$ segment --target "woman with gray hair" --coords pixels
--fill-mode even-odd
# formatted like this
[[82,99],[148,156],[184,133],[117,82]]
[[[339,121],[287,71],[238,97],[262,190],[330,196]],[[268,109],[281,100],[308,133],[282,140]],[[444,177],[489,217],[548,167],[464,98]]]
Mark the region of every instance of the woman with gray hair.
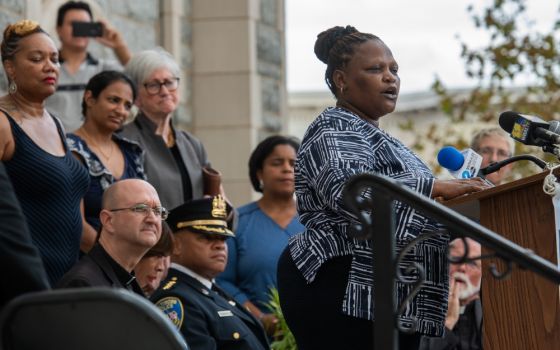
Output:
[[201,142],[188,132],[175,129],[172,122],[173,112],[177,109],[179,100],[179,80],[180,70],[178,65],[171,55],[163,49],[156,49],[143,51],[134,55],[125,68],[125,72],[137,85],[138,93],[135,103],[140,111],[132,122],[124,126],[122,135],[131,140],[138,142],[145,151],[145,171],[149,182],[156,188],[163,207],[174,208],[189,200],[203,197],[203,180],[202,169],[209,166],[205,149]]

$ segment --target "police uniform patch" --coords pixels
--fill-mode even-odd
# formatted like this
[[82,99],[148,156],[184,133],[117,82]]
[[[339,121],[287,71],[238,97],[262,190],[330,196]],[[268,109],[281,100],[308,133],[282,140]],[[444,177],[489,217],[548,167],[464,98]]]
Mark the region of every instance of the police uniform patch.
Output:
[[155,305],[163,311],[169,318],[178,329],[180,329],[184,318],[184,309],[182,304],[179,298],[175,297],[167,297],[157,301]]

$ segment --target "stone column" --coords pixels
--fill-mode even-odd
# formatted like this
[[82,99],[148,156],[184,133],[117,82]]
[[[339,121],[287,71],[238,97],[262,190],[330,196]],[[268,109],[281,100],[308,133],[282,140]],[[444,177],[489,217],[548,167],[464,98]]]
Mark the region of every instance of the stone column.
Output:
[[282,129],[281,114],[284,110],[285,100],[283,33],[284,1],[266,0],[193,0],[191,9],[193,65],[192,70],[193,132],[203,141],[213,166],[222,172],[226,192],[231,201],[237,206],[248,203],[254,196],[248,175],[248,157],[260,139],[270,133],[279,133]]

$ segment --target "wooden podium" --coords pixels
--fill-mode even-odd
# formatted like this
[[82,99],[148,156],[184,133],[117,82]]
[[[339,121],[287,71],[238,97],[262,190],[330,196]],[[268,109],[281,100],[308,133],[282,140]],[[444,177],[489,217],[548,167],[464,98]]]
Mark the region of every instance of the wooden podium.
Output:
[[[498,259],[484,259],[482,263],[483,272],[481,289],[483,310],[483,346],[485,350],[530,350],[541,349],[545,350],[560,349],[560,299],[559,286],[534,273],[519,269],[514,265],[511,275],[506,280],[496,280],[489,271],[490,264],[495,264],[499,271],[505,271],[506,265]],[[544,178],[549,171],[444,203],[449,207],[469,217],[479,220],[482,225],[521,246],[532,250],[538,255],[554,264],[558,264],[554,211],[551,197],[543,192],[542,187]],[[483,247],[483,254],[491,253]]]

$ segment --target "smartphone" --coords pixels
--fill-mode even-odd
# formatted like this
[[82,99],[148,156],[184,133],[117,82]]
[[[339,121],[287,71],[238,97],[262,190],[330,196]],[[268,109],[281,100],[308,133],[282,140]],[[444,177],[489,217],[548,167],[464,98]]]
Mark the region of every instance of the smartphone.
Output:
[[103,26],[101,22],[79,22],[75,21],[77,22],[72,22],[72,27],[73,31],[72,34],[74,37],[101,37],[103,34]]

